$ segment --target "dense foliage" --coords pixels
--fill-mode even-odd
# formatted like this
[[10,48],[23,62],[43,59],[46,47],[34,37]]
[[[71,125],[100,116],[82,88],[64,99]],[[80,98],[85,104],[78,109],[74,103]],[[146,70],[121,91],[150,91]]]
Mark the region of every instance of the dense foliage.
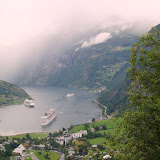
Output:
[[5,147],[6,151],[5,152],[8,157],[10,157],[12,155],[12,151],[17,147],[18,147],[19,144],[14,142],[9,143],[11,144],[6,144]]
[[3,160],[9,160],[11,158],[7,157],[7,155],[4,151],[0,150],[0,159]]
[[129,91],[129,84],[130,82],[128,78],[128,75],[127,75],[124,81],[125,82],[123,82],[117,86],[103,93],[99,96],[97,100],[102,104],[106,106],[107,106],[107,114],[110,114],[116,110],[118,110],[119,115],[120,114],[123,114],[128,107],[128,96],[127,92]]
[[141,159],[146,160],[150,159],[155,160],[160,160],[160,89],[159,91],[160,83],[160,34],[157,29],[152,29],[152,31],[145,35],[141,37],[137,43],[132,46],[131,52],[132,52],[130,61],[131,67],[129,71],[129,76],[132,81],[131,86],[129,93],[130,97],[129,96],[130,105],[134,107],[134,110],[131,110],[125,113],[124,120],[121,124],[119,130],[119,136],[115,136],[114,142],[119,145],[119,153],[115,157],[116,159],[131,160],[137,160]]

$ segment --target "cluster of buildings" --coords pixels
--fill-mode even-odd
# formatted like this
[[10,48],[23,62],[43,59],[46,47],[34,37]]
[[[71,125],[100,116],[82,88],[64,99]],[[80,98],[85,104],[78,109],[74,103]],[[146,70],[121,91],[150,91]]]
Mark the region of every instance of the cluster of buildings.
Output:
[[75,139],[82,138],[83,135],[87,135],[87,130],[80,130],[79,132],[70,134],[69,133],[62,136],[58,137],[55,138],[55,141],[61,145],[63,144],[67,144],[69,141],[70,140]]
[[[66,147],[68,146],[66,144],[69,143],[70,139],[72,142],[72,140],[76,140],[76,139],[84,137],[82,136],[84,135],[88,135],[87,130],[80,130],[79,132],[75,133],[70,133],[66,132],[64,135],[57,137],[55,137],[55,141],[61,145],[64,145],[65,143]],[[13,155],[17,156],[19,157],[27,155],[25,154],[26,150],[25,148],[21,143],[18,147],[13,150]],[[73,145],[72,145],[67,148],[68,153],[68,156],[72,156],[73,155],[79,157],[77,156],[81,157],[81,156],[83,157],[84,155],[77,155],[77,154]],[[45,150],[45,146],[44,144],[34,145],[36,144],[32,145],[33,146],[27,149],[31,150],[29,149],[41,150]],[[106,152],[103,152],[101,155],[103,159],[110,159],[111,157],[110,155],[106,155]],[[4,144],[0,144],[0,148],[1,148],[5,151],[4,145],[7,144],[9,144],[9,141],[5,142],[2,143]],[[95,144],[93,145],[92,145],[91,149],[93,148],[97,148],[98,146],[99,145]],[[24,142],[28,144],[30,142],[27,140]],[[93,155],[97,154],[97,152],[94,152]],[[47,140],[49,138],[48,136]],[[92,155],[91,158],[92,160]],[[93,127],[92,129],[94,129]],[[16,141],[15,139],[14,141]],[[47,142],[46,143],[47,145]]]
[[[69,141],[70,140],[74,140],[80,138],[84,137],[83,136],[83,135],[87,135],[87,130],[80,130],[79,132],[70,134],[71,133],[68,133],[58,137],[55,137],[55,141],[61,145],[67,144]],[[68,147],[68,155],[70,155],[70,156],[74,154],[75,154],[75,150],[73,146],[72,145],[69,149]],[[112,157],[109,155],[105,155],[101,158],[105,159],[109,159]],[[97,148],[97,144],[93,145],[92,144],[92,148]],[[95,131],[93,127],[91,130],[93,132]],[[92,158],[93,157],[89,158],[92,159]]]

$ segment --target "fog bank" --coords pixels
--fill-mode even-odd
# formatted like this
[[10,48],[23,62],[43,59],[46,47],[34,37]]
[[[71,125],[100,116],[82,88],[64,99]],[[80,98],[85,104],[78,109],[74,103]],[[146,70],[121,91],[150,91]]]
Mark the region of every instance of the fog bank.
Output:
[[115,0],[112,1],[108,0],[66,0],[46,0],[48,1],[40,0],[6,0],[4,1],[0,0],[0,51],[0,79],[11,81],[22,72],[29,68],[30,61],[39,56],[40,57],[46,54],[51,54],[58,55],[62,54],[65,50],[81,40],[81,48],[88,47],[92,45],[104,42],[113,37],[107,29],[117,25],[121,26],[119,30],[125,30],[129,28],[135,33],[140,34],[147,32],[151,27],[159,23],[160,12],[159,7],[160,1],[156,0],[142,0],[140,1],[136,0],[132,1],[124,0],[119,1]]

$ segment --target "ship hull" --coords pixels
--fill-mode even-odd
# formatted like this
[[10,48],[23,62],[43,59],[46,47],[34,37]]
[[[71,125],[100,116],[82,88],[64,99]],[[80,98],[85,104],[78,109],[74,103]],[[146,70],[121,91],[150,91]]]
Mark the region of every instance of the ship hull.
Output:
[[56,114],[55,109],[50,109],[45,115],[41,117],[41,126],[46,126],[52,122],[56,117]]
[[56,119],[56,115],[54,118],[49,121],[45,123],[41,123],[41,126],[44,127],[50,124],[52,123],[50,122],[52,122]]
[[34,105],[24,105],[27,107],[34,108]]
[[27,107],[33,108],[34,106],[34,102],[31,100],[26,99],[24,102],[24,105]]

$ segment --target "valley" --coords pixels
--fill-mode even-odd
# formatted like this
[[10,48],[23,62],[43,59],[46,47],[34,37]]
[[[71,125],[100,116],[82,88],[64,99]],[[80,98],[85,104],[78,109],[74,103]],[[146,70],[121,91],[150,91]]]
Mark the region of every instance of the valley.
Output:
[[[43,160],[52,159],[72,160],[81,159],[102,160],[100,159],[129,160],[149,160],[147,159],[159,160],[160,156],[160,140],[159,136],[160,130],[160,109],[159,111],[160,101],[159,86],[160,82],[159,78],[160,73],[159,69],[160,65],[160,24],[147,31],[144,35],[140,35],[147,29],[135,23],[123,22],[112,25],[98,24],[92,28],[93,23],[86,31],[78,26],[78,21],[75,21],[78,30],[67,29],[57,28],[53,33],[54,27],[46,29],[49,33],[30,37],[31,39],[25,40],[18,43],[18,37],[14,37],[15,42],[7,41],[0,46],[1,60],[1,77],[5,80],[0,80],[0,157],[2,160],[15,159]],[[50,109],[55,109],[57,117],[53,121],[42,126],[41,117]],[[35,105],[31,107],[27,107],[23,103],[25,99],[33,99]],[[6,83],[5,79],[10,81]],[[117,16],[113,17],[118,20]]]

